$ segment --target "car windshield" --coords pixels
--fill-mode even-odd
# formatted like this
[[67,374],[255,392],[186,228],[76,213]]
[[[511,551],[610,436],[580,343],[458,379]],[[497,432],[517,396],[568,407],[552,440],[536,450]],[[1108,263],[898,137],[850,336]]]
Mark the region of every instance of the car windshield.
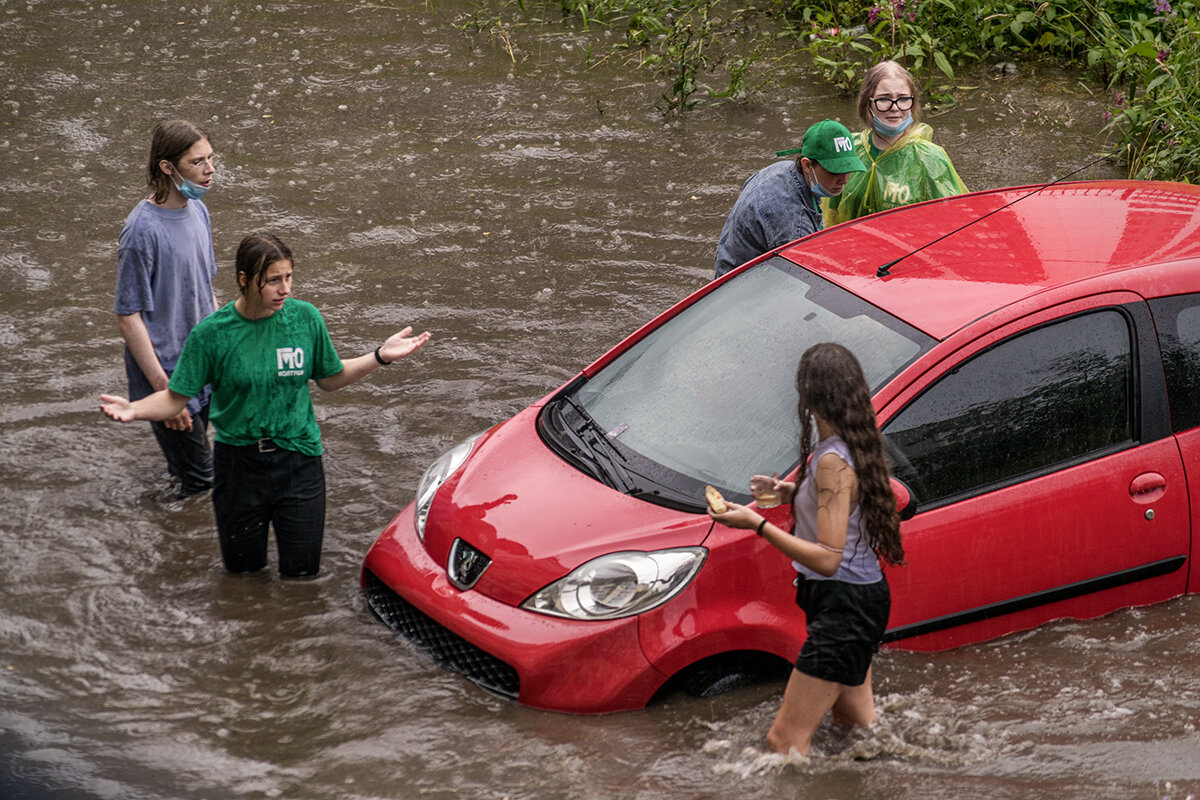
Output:
[[575,384],[561,399],[577,422],[594,428],[600,443],[618,456],[622,480],[607,482],[627,492],[621,481],[637,484],[644,478],[680,497],[698,497],[703,484],[712,483],[734,498],[746,499],[749,479],[754,473],[786,473],[798,464],[798,430],[794,376],[801,353],[812,344],[829,340],[845,345],[859,358],[873,392],[934,344],[932,339],[841,288],[777,256],[742,273],[671,318],[585,382]]

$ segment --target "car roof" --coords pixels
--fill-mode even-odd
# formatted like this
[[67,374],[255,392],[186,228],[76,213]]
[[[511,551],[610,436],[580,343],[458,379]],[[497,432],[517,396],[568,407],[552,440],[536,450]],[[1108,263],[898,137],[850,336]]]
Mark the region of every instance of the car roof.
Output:
[[[1200,186],[1164,182],[1098,181],[1007,188],[952,197],[898,208],[834,226],[783,248],[779,254],[818,273],[939,340],[998,309],[1036,294],[1081,281],[1104,283],[1103,277],[1143,266],[1200,258]],[[895,261],[886,276],[877,276],[880,267]],[[1141,289],[1122,280],[1122,288]]]

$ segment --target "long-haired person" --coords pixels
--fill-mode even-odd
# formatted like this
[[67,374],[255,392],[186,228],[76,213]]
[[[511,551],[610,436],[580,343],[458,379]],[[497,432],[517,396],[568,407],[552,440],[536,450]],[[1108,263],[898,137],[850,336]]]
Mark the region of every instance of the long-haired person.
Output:
[[842,724],[868,726],[876,719],[871,681],[871,663],[886,628],[890,609],[890,591],[879,562],[904,563],[898,517],[869,390],[858,361],[846,348],[829,342],[810,347],[801,357],[796,378],[801,436],[798,482],[788,482],[757,475],[751,479],[754,491],[769,483],[794,510],[795,528],[790,532],[779,528],[748,507],[731,503],[723,514],[709,513],[716,521],[733,528],[753,530],[791,559],[797,574],[796,602],[806,615],[807,636],[786,687],[783,702],[766,738],[775,752],[808,754],[813,734],[828,711]]
[[932,142],[933,128],[920,120],[921,104],[915,80],[909,71],[895,61],[883,61],[868,72],[860,89],[857,108],[858,116],[868,127],[854,136],[856,153],[867,167],[867,171],[849,176],[840,194],[824,204],[824,224],[828,226],[876,212],[909,204],[963,193],[967,190],[944,149]]
[[[115,309],[120,334],[126,345],[124,354],[129,396],[137,400],[165,388],[190,330],[216,308],[213,286],[216,266],[209,213],[201,198],[214,184],[216,168],[214,153],[208,135],[191,121],[173,120],[158,124],[152,135],[146,174],[150,194],[139,202],[125,220],[119,238]],[[208,436],[208,390],[199,392],[177,414],[150,424],[171,473],[178,481],[181,495],[206,493],[212,486],[212,454]]]
[[431,338],[427,331],[413,337],[410,326],[391,336],[376,350],[344,361],[337,354],[320,313],[313,305],[292,297],[293,255],[286,245],[270,233],[254,233],[241,241],[235,260],[239,296],[197,325],[188,337],[168,387],[133,403],[118,396],[101,395],[103,413],[117,421],[166,419],[178,413],[204,386],[212,384],[211,419],[215,432],[213,502],[224,566],[232,573],[255,572],[268,564],[268,526],[274,526],[281,576],[291,578],[312,577],[318,574],[325,519],[325,487],[321,438],[308,385],[311,379],[321,390],[332,391],[354,383],[380,367],[415,352]]

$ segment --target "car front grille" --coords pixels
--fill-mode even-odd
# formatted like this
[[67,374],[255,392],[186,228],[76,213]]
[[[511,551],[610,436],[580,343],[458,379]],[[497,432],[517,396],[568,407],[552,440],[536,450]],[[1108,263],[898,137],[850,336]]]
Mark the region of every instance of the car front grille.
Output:
[[513,667],[472,644],[430,618],[398,595],[368,569],[365,573],[364,592],[366,600],[373,613],[391,629],[431,655],[439,664],[470,679],[482,688],[515,701],[519,694],[519,676]]

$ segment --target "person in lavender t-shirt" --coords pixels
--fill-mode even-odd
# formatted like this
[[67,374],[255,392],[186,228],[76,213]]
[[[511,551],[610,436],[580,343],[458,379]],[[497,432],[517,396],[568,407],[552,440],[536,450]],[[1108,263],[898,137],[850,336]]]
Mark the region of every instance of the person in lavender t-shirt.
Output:
[[[200,198],[214,184],[215,156],[207,134],[191,122],[177,120],[160,123],[154,130],[147,167],[147,182],[153,193],[139,202],[124,222],[119,239],[115,310],[125,347],[124,359],[131,398],[142,398],[166,387],[189,331],[217,308],[212,284],[217,270],[209,214]],[[176,415],[151,425],[170,472],[180,483],[181,495],[202,494],[213,487],[212,451],[208,436],[208,390],[204,391]]]
[[758,498],[768,487],[794,507],[795,529],[789,532],[768,521],[753,508],[730,502],[721,514],[708,509],[714,520],[729,527],[753,530],[790,559],[797,572],[795,600],[805,615],[806,637],[788,682],[781,707],[767,735],[768,744],[775,752],[808,754],[813,735],[825,715],[832,710],[834,720],[847,725],[870,726],[876,718],[871,680],[871,663],[885,633],[891,605],[890,590],[878,560],[897,565],[904,561],[897,511],[870,394],[859,363],[850,351],[835,343],[821,343],[807,349],[799,362],[796,381],[801,428],[800,467],[796,483],[758,475],[751,477],[751,493]]

